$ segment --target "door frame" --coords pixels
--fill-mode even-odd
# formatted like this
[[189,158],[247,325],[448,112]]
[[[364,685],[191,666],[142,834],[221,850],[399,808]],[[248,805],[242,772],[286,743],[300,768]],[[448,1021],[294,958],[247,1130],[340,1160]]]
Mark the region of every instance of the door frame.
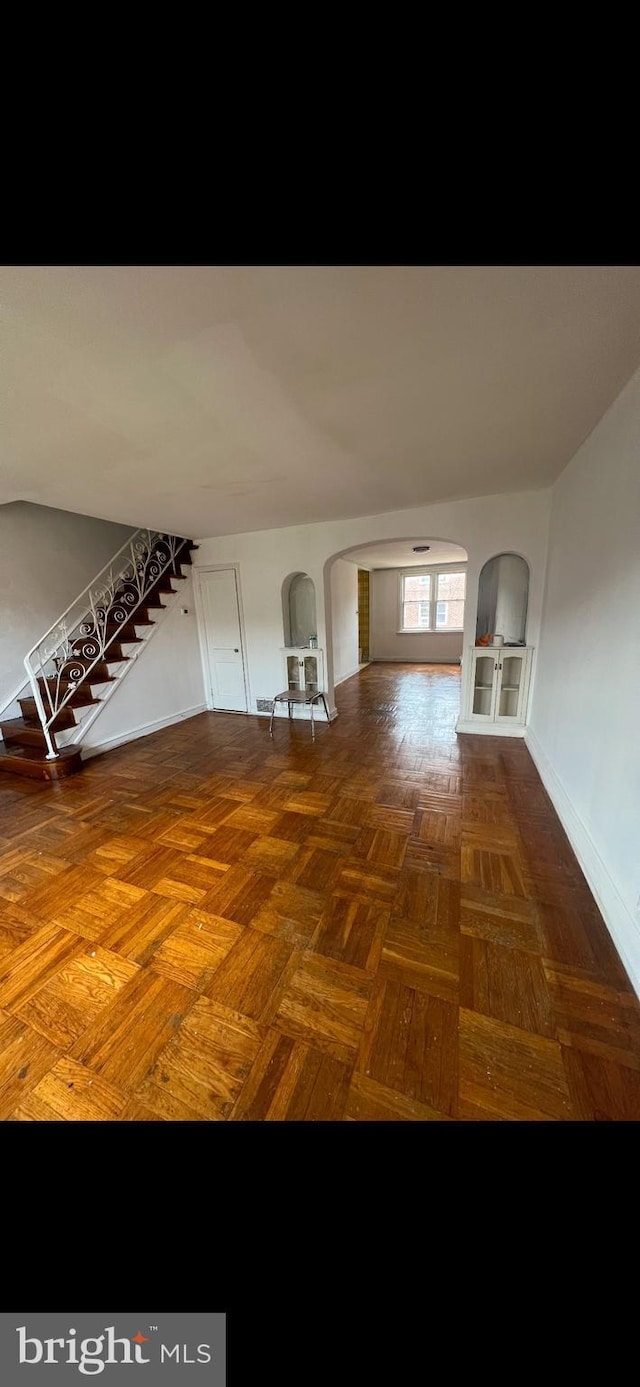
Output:
[[[206,705],[208,710],[220,713],[228,712],[232,715],[249,715],[251,708],[251,700],[246,653],[246,636],[240,577],[240,563],[230,561],[222,563],[213,563],[194,566],[194,593],[200,652]],[[245,711],[220,709],[214,707],[211,686],[211,678],[201,589],[202,575],[208,572],[226,570],[235,570],[235,576],[241,646],[241,653],[245,698],[247,706]]]

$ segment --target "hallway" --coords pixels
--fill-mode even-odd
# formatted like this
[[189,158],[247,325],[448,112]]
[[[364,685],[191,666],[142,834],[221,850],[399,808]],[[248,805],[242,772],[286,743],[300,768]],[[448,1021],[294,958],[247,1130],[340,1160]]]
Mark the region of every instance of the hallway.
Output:
[[0,784],[0,1118],[7,1120],[640,1120],[640,1007],[523,741],[455,735],[460,679],[459,667],[373,664],[337,688],[338,719],[311,743],[308,723],[277,720],[271,742],[266,718],[205,713],[90,761],[77,777],[49,785],[6,777]]

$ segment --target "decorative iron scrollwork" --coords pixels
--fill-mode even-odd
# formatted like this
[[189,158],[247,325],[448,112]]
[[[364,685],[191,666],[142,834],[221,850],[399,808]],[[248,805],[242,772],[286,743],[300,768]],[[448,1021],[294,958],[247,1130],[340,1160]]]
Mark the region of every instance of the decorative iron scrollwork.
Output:
[[28,655],[25,662],[41,722],[49,743],[48,732],[61,710],[98,664],[108,659],[109,646],[120,639],[127,623],[135,624],[135,613],[163,574],[171,567],[177,573],[177,555],[185,543],[182,538],[142,529],[136,533],[115,560],[111,560],[73,605]]

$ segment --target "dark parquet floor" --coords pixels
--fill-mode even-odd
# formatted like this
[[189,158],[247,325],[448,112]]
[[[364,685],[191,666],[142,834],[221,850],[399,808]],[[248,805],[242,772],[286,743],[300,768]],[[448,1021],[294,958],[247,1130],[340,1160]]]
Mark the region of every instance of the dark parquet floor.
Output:
[[5,776],[0,784],[0,1116],[6,1120],[394,1120],[627,1120],[640,1118],[640,1006],[522,740],[454,735],[460,672],[452,667],[373,665],[338,689],[339,719],[311,744],[308,723],[279,720],[270,742],[267,718],[204,714],[88,762],[80,775],[50,786]]

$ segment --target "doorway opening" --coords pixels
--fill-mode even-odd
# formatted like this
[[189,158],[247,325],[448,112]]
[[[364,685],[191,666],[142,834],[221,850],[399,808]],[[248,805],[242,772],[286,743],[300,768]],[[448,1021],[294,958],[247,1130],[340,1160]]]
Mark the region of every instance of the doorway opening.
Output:
[[398,676],[387,686],[420,704],[426,694],[431,701],[437,699],[438,675],[441,671],[449,710],[459,703],[460,670],[463,646],[468,555],[466,549],[451,540],[421,536],[371,542],[334,554],[325,566],[325,604],[327,639],[328,687],[333,712],[340,710],[340,690],[349,680],[351,689],[361,671],[369,702],[375,702],[375,689],[383,689],[383,680],[367,673],[365,666],[380,674],[387,665],[389,676]]

